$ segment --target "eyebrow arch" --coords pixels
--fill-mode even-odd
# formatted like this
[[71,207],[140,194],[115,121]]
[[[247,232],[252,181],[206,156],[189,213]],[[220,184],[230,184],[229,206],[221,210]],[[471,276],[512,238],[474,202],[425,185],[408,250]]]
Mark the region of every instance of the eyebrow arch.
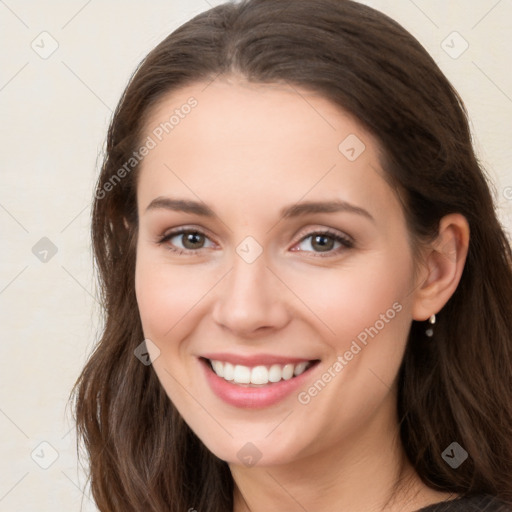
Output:
[[173,199],[166,197],[157,197],[151,201],[151,203],[147,206],[146,211],[157,209],[166,209],[174,211],[179,211],[198,215],[206,217],[214,217],[215,215],[213,211],[208,206],[203,203],[191,200]]
[[[292,218],[304,215],[318,213],[326,213],[347,212],[361,215],[374,222],[375,220],[372,215],[366,210],[362,208],[341,200],[332,200],[334,201],[308,202],[303,202],[295,204],[282,208],[279,215],[283,218]],[[147,206],[146,211],[157,209],[165,209],[184,212],[210,218],[215,217],[213,210],[203,203],[191,200],[179,199],[174,199],[166,197],[157,197]]]
[[298,217],[298,216],[315,213],[326,213],[347,212],[361,215],[374,222],[375,220],[372,215],[366,210],[342,200],[331,200],[333,201],[313,202],[301,202],[284,208],[280,211],[280,215],[284,218]]

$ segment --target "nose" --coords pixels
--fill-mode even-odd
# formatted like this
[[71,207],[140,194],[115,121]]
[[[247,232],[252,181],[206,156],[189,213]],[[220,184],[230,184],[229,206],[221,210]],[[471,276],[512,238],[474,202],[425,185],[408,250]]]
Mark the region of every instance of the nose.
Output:
[[235,337],[250,338],[283,328],[290,320],[290,313],[286,305],[286,290],[283,284],[267,266],[266,261],[262,256],[252,263],[248,263],[241,258],[235,255],[232,269],[217,289],[217,293],[213,311],[213,320],[224,329],[230,331]]

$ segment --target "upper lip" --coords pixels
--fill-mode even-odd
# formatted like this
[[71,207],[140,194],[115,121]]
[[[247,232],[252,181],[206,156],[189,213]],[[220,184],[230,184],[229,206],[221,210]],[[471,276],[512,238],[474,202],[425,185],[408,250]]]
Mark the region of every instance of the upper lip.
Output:
[[200,357],[211,360],[217,361],[228,362],[234,365],[241,365],[251,367],[263,365],[282,364],[282,365],[290,363],[293,364],[297,364],[301,362],[308,362],[317,359],[301,358],[267,354],[241,355],[226,353],[211,353],[209,354],[204,354]]

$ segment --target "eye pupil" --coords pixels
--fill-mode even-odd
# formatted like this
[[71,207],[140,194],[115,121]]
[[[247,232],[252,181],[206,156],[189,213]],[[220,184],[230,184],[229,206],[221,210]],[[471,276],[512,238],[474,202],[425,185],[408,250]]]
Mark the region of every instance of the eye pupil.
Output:
[[328,251],[332,249],[334,244],[334,240],[331,236],[323,235],[317,235],[313,237],[312,246],[316,249],[317,249],[321,252]]
[[189,232],[184,235],[183,242],[184,247],[191,249],[196,249],[204,244],[204,237],[201,233],[195,232]]

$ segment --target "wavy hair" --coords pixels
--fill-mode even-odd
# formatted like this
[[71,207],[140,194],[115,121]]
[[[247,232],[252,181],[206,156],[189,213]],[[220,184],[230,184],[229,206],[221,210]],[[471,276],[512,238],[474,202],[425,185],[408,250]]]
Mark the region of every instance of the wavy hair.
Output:
[[[510,245],[495,212],[489,183],[474,153],[466,111],[458,94],[420,43],[395,21],[374,9],[349,0],[248,0],[214,7],[179,27],[147,55],[131,78],[110,122],[104,159],[95,194],[92,218],[92,240],[105,318],[101,338],[72,390],[78,435],[89,457],[91,489],[100,511],[141,512],[185,511],[193,507],[205,512],[225,512],[233,507],[233,481],[227,464],[213,455],[187,426],[163,390],[152,367],[141,364],[133,352],[144,338],[137,306],[134,285],[137,214],[136,204],[137,166],[113,184],[113,177],[140,145],[147,114],[166,94],[191,84],[234,73],[254,83],[285,83],[316,92],[351,114],[381,143],[381,164],[387,178],[400,193],[409,231],[416,246],[436,235],[441,217],[457,211],[467,218],[471,232],[469,252],[458,288],[439,314],[434,339],[426,343],[424,324],[413,322],[399,376],[397,409],[402,441],[408,458],[421,478],[429,487],[465,495],[488,493],[512,503],[512,257]],[[440,455],[455,440],[470,454],[468,460],[454,471]]]

